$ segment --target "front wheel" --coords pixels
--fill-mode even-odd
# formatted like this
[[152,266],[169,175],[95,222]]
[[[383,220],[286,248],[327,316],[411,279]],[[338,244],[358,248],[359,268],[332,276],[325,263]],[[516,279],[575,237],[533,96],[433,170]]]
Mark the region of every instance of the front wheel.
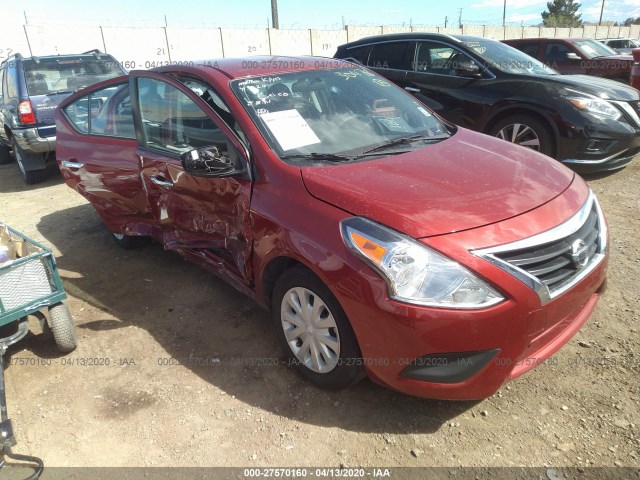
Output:
[[362,359],[355,335],[344,312],[335,297],[322,281],[305,268],[297,267],[285,272],[278,280],[275,286],[272,299],[272,315],[275,328],[289,359],[301,375],[319,387],[334,390],[345,388],[355,383],[363,377]]
[[498,138],[526,147],[549,156],[554,156],[554,143],[552,134],[549,128],[539,120],[528,115],[512,115],[499,121],[490,129],[489,134]]

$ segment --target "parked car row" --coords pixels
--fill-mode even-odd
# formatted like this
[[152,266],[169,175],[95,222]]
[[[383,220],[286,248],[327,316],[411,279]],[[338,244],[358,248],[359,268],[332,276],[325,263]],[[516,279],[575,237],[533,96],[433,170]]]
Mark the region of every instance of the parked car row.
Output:
[[31,57],[24,57],[18,52],[0,63],[0,164],[8,163],[15,159],[25,183],[32,184],[44,180],[47,164],[55,158],[56,141],[55,124],[55,110],[61,101],[75,91],[103,80],[121,75],[125,73],[112,56],[95,50],[84,54]]
[[633,65],[640,61],[640,49],[635,60],[631,53],[622,55],[611,48],[595,40],[579,38],[573,39],[543,38],[531,38],[529,39],[503,40],[503,42],[527,54],[563,74],[582,74],[610,79],[629,84],[635,88],[640,88],[640,72],[634,72]]
[[[57,111],[57,159],[66,183],[90,201],[120,246],[134,248],[150,238],[220,276],[272,312],[273,325],[290,364],[317,386],[336,389],[352,385],[366,374],[375,381],[406,394],[443,399],[475,399],[491,395],[505,383],[534,368],[564,345],[586,322],[604,290],[608,258],[608,227],[594,194],[578,175],[542,153],[465,129],[464,106],[452,104],[444,93],[436,99],[453,108],[460,127],[433,113],[425,95],[417,99],[387,79],[360,65],[339,59],[256,57],[218,60],[196,66],[173,66],[134,72],[79,91],[62,102]],[[419,60],[465,92],[464,87],[496,72],[496,86],[484,98],[501,95],[499,85],[511,80],[480,60],[485,49],[518,52],[503,44],[440,39],[424,45],[390,43],[391,51],[379,55],[371,42],[365,63],[388,60],[394,65],[375,69],[397,81],[415,75],[415,90],[425,85],[417,72],[401,69],[417,50]],[[575,119],[598,118],[600,104],[578,84],[564,85]],[[633,90],[613,81],[609,92],[632,101]],[[506,119],[522,111],[516,110],[501,118],[503,136],[510,136]],[[626,141],[624,123],[617,121],[621,141]],[[540,86],[540,97],[553,94]]]
[[[582,173],[620,169],[640,154],[640,91],[620,82],[584,75],[562,75],[545,64],[505,43],[510,43],[533,55],[542,57],[562,41],[542,39],[501,42],[477,37],[421,33],[409,33],[370,37],[340,46],[335,57],[354,60],[370,68],[413,94],[422,102],[444,118],[458,125],[514,142],[553,157]],[[591,40],[590,47],[606,49],[604,45]],[[585,51],[588,40],[575,43]],[[627,62],[623,57],[616,62]]]

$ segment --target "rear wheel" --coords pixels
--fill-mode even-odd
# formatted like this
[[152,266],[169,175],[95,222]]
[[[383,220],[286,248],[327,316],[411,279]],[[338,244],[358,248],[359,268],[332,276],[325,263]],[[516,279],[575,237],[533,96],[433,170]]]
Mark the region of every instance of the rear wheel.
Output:
[[285,272],[276,283],[272,299],[272,317],[278,336],[287,355],[301,375],[320,387],[335,390],[345,388],[355,383],[364,376],[360,352],[355,335],[344,312],[335,297],[322,281],[305,268],[296,267]]
[[9,147],[4,145],[0,145],[0,165],[6,164],[10,163],[13,159],[11,155],[10,149]]
[[119,246],[124,249],[134,249],[139,247],[145,244],[149,241],[149,238],[145,236],[133,236],[122,234],[112,233],[114,239]]
[[30,162],[29,157],[36,155],[27,153],[17,144],[14,138],[12,141],[12,146],[16,162],[25,183],[30,185],[42,182],[46,179],[46,170],[45,168],[30,170],[28,168]]
[[512,115],[497,122],[490,130],[489,134],[504,140],[526,147],[549,156],[554,156],[554,145],[552,133],[548,127],[536,118],[528,115]]

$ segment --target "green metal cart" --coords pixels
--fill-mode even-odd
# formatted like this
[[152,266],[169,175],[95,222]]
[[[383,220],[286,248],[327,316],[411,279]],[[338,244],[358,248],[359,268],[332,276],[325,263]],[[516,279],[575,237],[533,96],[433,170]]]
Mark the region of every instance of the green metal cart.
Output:
[[[34,473],[27,479],[39,478],[44,468],[41,460],[36,457],[14,454],[10,448],[16,444],[11,423],[7,413],[4,377],[4,355],[8,347],[22,339],[28,332],[28,316],[35,316],[40,322],[43,329],[50,328],[58,348],[63,353],[71,352],[77,346],[74,324],[67,306],[63,301],[67,298],[51,250],[0,222],[1,233],[5,242],[13,248],[11,257],[0,258],[0,313],[0,331],[8,332],[0,336],[0,469],[5,465],[4,457],[23,462],[31,462],[36,465]],[[6,253],[8,246],[0,253]],[[42,312],[48,310],[47,316]]]

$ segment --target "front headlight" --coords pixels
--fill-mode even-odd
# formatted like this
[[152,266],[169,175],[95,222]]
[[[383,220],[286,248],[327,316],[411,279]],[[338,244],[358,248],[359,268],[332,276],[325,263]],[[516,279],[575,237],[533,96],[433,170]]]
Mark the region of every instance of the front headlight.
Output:
[[613,120],[618,120],[622,115],[620,111],[613,105],[609,102],[596,97],[581,97],[568,97],[569,102],[571,103],[580,110],[585,111],[598,116]]
[[354,217],[341,221],[341,232],[345,244],[380,273],[388,285],[390,298],[414,304],[444,308],[469,309],[476,309],[488,307],[504,301],[504,297],[493,288],[461,265],[411,238],[362,217]]

